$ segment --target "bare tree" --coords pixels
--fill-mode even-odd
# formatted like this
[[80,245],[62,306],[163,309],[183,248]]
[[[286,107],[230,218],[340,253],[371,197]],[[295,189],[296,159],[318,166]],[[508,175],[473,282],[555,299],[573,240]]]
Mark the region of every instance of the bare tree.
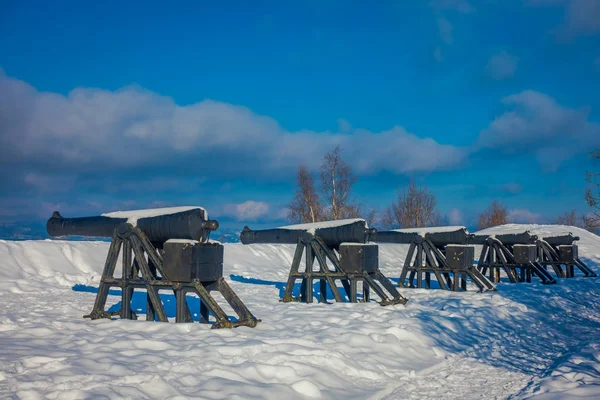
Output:
[[376,210],[372,209],[367,209],[362,206],[358,206],[360,207],[357,207],[357,213],[354,215],[349,216],[349,218],[360,218],[364,219],[369,227],[371,227],[376,224],[376,222],[378,214]]
[[381,218],[381,223],[383,227],[389,229],[393,229],[396,225],[396,223],[392,214],[391,208],[386,208]]
[[[586,190],[585,198],[588,205],[594,209],[588,216],[584,216],[583,218],[586,228],[590,229],[599,228],[600,226],[600,203],[600,191],[598,188],[600,185],[599,181],[600,173],[593,173],[586,172],[586,181],[597,190],[595,194],[590,186]],[[600,160],[600,149],[589,154],[591,157]]]
[[352,188],[357,179],[352,172],[351,167],[342,159],[340,146],[336,146],[333,150],[325,154],[323,162],[321,166],[321,186],[323,199],[329,212],[329,219],[334,220],[357,217],[359,213],[359,207],[351,203],[350,197]]
[[301,165],[298,169],[297,178],[297,187],[294,198],[292,200],[289,207],[289,218],[292,223],[307,223],[321,221],[324,219],[323,206],[315,189],[314,184],[314,179],[305,166]]
[[398,191],[397,201],[393,201],[391,207],[384,214],[382,222],[389,227],[398,226],[402,228],[411,228],[433,226],[439,225],[440,220],[440,216],[436,209],[436,199],[426,186],[418,187],[415,182],[411,182],[405,191]]
[[364,214],[364,218],[366,221],[369,227],[372,227],[376,222],[377,216],[377,212],[374,210],[370,210],[368,213]]
[[501,203],[495,200],[494,200],[490,206],[483,212],[479,214],[478,219],[478,229],[483,229],[494,226],[502,225],[507,223],[507,211],[505,206]]
[[566,212],[562,215],[557,217],[556,220],[556,224],[562,225],[575,226],[581,226],[581,224],[579,223],[577,215],[575,210],[570,211],[572,212]]

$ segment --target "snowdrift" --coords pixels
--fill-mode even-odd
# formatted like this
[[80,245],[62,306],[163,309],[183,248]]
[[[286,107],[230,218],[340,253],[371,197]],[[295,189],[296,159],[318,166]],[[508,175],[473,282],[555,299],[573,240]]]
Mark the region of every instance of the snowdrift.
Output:
[[[417,399],[526,398],[536,394],[540,398],[598,398],[600,394],[600,278],[560,279],[558,285],[544,286],[538,283],[499,284],[497,293],[456,293],[437,290],[400,290],[410,300],[406,306],[381,307],[377,304],[285,304],[278,301],[293,255],[294,246],[226,244],[224,270],[232,287],[262,322],[256,329],[212,330],[201,324],[165,324],[136,321],[83,320],[81,316],[91,310],[109,243],[49,241],[0,242],[0,395],[11,394],[19,398],[127,398],[294,399],[317,398],[381,399],[412,398]],[[580,237],[580,254],[596,272],[600,272],[600,237],[574,227],[534,225],[507,225],[485,232],[497,233],[528,229],[534,232],[571,232]],[[397,279],[408,245],[380,245],[380,266],[387,276]],[[118,290],[108,300],[119,303]],[[170,295],[163,295],[163,302],[171,301]]]

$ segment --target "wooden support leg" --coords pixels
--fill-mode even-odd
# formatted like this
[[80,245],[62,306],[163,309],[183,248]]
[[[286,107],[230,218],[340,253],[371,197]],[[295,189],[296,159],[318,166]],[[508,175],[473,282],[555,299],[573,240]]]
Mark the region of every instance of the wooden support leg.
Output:
[[357,279],[355,278],[353,278],[349,280],[350,282],[350,291],[349,298],[350,302],[355,303],[357,302]]
[[365,302],[369,302],[370,300],[370,288],[368,284],[365,284],[363,281],[363,301]]
[[[181,288],[179,289],[174,289],[173,292],[176,298],[176,322],[194,322],[186,300],[186,291]],[[181,321],[177,321],[178,317]]]
[[120,250],[121,250],[122,241],[115,233],[113,236],[106,260],[94,305],[91,313],[86,316],[92,319],[105,318],[110,318],[110,315],[105,310],[107,298],[111,285],[104,281],[113,278],[114,273]]
[[454,271],[453,274],[453,280],[452,291],[458,292],[459,288],[460,274],[457,272],[459,271]]
[[196,291],[200,298],[202,303],[211,311],[216,320],[216,321],[212,328],[230,328],[234,326],[222,309],[210,294],[206,287],[202,283],[198,281],[194,281],[193,284]]
[[146,299],[146,321],[155,321],[156,319],[156,314],[154,306],[152,302],[149,294],[147,294]]
[[[293,291],[299,270],[299,268],[305,248],[305,244],[299,240],[296,247],[287,283],[284,291],[284,295],[282,299],[283,302],[289,302],[294,301],[293,295]],[[299,295],[302,296],[302,290]]]
[[[138,238],[134,236],[130,236],[129,238],[143,278],[146,282],[149,282],[156,279],[156,265],[153,263],[148,264],[143,254],[143,248]],[[152,305],[157,318],[161,322],[168,322],[167,316],[159,296],[158,294],[158,290],[153,287],[148,283],[146,285],[148,300]]]
[[200,311],[199,322],[204,324],[208,324],[209,322],[209,309],[206,305],[201,299],[200,302]]
[[121,317],[123,319],[132,319],[131,304],[132,297],[133,293],[133,288],[130,288],[126,286],[126,287],[122,288]]
[[319,280],[320,286],[320,298],[319,302],[322,303],[326,303],[327,301],[327,282],[325,279],[321,279]]
[[439,269],[435,269],[434,272],[435,275],[439,285],[442,290],[449,290],[449,289],[446,284]]
[[[319,263],[321,272],[326,274],[326,281],[329,286],[332,293],[336,302],[342,302],[343,300],[336,285],[335,281],[329,274],[329,269],[327,265],[327,257],[331,261],[334,267],[335,271],[341,271],[338,264],[334,258],[334,254],[330,252],[326,251],[326,249],[319,247],[322,245],[317,242],[312,242],[311,245],[313,248],[313,253]],[[327,298],[324,295],[323,298]]]
[[580,259],[578,257],[575,261],[575,265],[583,272],[586,277],[597,277],[597,274],[588,266]]
[[[414,254],[417,245],[413,242],[410,246],[408,252],[405,262],[402,269],[398,283],[398,287],[405,287],[406,283],[406,279],[409,271],[411,269],[411,265]],[[412,282],[413,276],[411,272],[411,277],[409,280],[408,287],[412,287]]]
[[308,274],[310,275],[305,278],[304,279],[304,286],[305,290],[304,295],[304,301],[307,303],[312,303],[313,301],[313,283],[312,274]]
[[307,278],[303,277],[301,283],[301,285],[299,294],[299,298],[301,302],[307,302],[306,299],[306,279]]
[[181,289],[175,289],[174,292],[176,300],[176,323],[190,322],[187,317],[185,311],[187,311],[187,305],[185,296],[185,292]]
[[245,326],[254,327],[257,325],[258,321],[250,311],[227,283],[224,278],[219,278],[219,280],[210,286],[209,289],[216,288],[238,316],[238,321],[233,326]]
[[566,268],[567,272],[567,277],[570,278],[574,277],[574,265],[572,264],[568,264]]
[[408,287],[413,288],[415,288],[414,281],[415,276],[416,272],[415,270],[411,270],[409,275],[408,282]]

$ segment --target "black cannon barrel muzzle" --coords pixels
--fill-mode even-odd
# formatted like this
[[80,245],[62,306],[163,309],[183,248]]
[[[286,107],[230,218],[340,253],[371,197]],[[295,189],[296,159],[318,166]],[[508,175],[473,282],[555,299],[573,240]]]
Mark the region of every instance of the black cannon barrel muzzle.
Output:
[[370,240],[370,236],[374,234],[377,230],[367,228],[365,221],[357,221],[347,224],[336,226],[311,229],[281,228],[262,230],[253,230],[246,226],[240,234],[240,239],[243,244],[256,244],[260,243],[281,244],[296,244],[300,238],[312,235],[321,238],[326,245],[332,248],[338,248],[340,244],[345,242],[358,243],[365,243]]
[[[203,209],[193,209],[187,211],[137,219],[136,226],[147,236],[150,241],[155,243],[164,242],[170,239],[184,239],[206,241],[211,231],[218,229],[219,225],[216,220],[205,220]],[[128,222],[128,218],[116,218],[104,216],[99,216],[72,218],[63,218],[59,212],[54,212],[52,217],[48,220],[46,228],[49,235],[53,237],[70,236],[105,237],[112,237],[116,228]]]

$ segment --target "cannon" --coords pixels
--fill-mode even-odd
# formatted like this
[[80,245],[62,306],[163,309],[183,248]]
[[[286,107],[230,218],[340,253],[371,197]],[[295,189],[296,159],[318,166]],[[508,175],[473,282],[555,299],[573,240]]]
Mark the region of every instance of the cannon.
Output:
[[375,234],[375,230],[367,227],[364,220],[356,219],[354,220],[348,220],[330,221],[286,226],[274,229],[260,230],[251,230],[246,226],[240,235],[240,239],[243,244],[265,243],[296,244],[298,240],[307,235],[319,237],[322,242],[327,246],[331,248],[337,249],[341,243],[366,243],[371,235]]
[[372,237],[373,241],[381,243],[409,244],[408,253],[401,271],[398,283],[399,287],[422,288],[431,289],[431,275],[434,274],[441,289],[454,291],[467,290],[467,276],[478,287],[479,291],[492,291],[496,290],[495,286],[473,266],[474,260],[474,247],[467,244],[471,236],[464,227],[460,226],[450,227],[412,228],[387,231],[377,231]]
[[[146,320],[169,322],[159,295],[159,290],[168,290],[174,293],[176,301],[175,322],[194,322],[185,298],[188,292],[196,293],[200,299],[200,323],[209,323],[210,313],[216,319],[211,328],[230,328],[238,326],[254,327],[259,321],[252,314],[223,278],[223,245],[209,241],[210,232],[218,229],[218,221],[209,220],[205,210],[200,207],[173,207],[175,208],[152,209],[110,213],[99,216],[72,218],[64,218],[56,211],[47,222],[47,232],[51,237],[78,236],[112,238],[93,309],[87,318],[95,319],[119,316],[123,319],[137,319],[137,315],[131,308],[131,301],[135,289],[145,289],[147,294]],[[110,312],[105,310],[110,287],[121,287],[122,298],[120,311]],[[219,292],[239,317],[235,321],[231,321],[212,295],[213,291]],[[118,260],[122,253],[121,276],[115,277]]]
[[483,246],[481,251],[479,260],[476,268],[484,275],[489,272],[489,279],[493,282],[500,282],[501,270],[505,273],[511,283],[522,282],[531,282],[532,275],[538,277],[543,284],[555,284],[556,280],[550,275],[545,267],[538,262],[537,241],[537,236],[528,231],[516,233],[498,234],[493,235],[481,234],[475,234],[470,238],[469,243]]
[[[121,226],[125,228],[127,224],[134,225],[143,232],[150,242],[159,244],[171,239],[181,239],[198,240],[204,242],[208,240],[211,231],[217,230],[219,226],[217,221],[207,219],[205,209],[195,208],[186,211],[182,211],[164,215],[144,216],[149,214],[135,210],[129,213],[124,212],[110,213],[99,216],[72,218],[64,218],[56,211],[46,224],[48,234],[53,237],[70,236],[103,237],[112,237],[115,230]],[[125,217],[130,214],[134,217]],[[180,210],[176,207],[175,211]]]
[[441,249],[450,244],[462,245],[466,244],[472,235],[468,233],[465,227],[461,226],[446,226],[442,227],[414,228],[399,229],[388,231],[377,231],[373,236],[372,240],[381,243],[394,243],[409,244],[416,239],[421,238],[427,238],[432,244]]
[[575,277],[575,268],[579,269],[585,277],[597,277],[596,273],[579,258],[578,251],[578,247],[574,242],[579,240],[579,237],[573,235],[572,233],[568,232],[569,233],[540,235],[541,236],[536,242],[538,253],[538,262],[546,268],[551,267],[559,278],[570,278]]
[[[405,304],[407,301],[381,272],[378,266],[378,246],[368,242],[370,236],[375,235],[375,230],[369,228],[363,219],[352,219],[285,226],[280,228],[263,230],[252,230],[246,225],[240,235],[240,240],[245,246],[260,243],[283,244],[297,244],[283,297],[281,301],[285,302],[298,301],[313,303],[313,280],[319,280],[319,302],[327,302],[327,287],[328,285],[336,302],[344,301],[335,281],[340,280],[350,302],[358,302],[358,282],[362,283],[363,301],[370,301],[370,292],[371,288],[379,296],[381,305]],[[297,280],[301,280],[300,297],[293,298],[293,290]],[[304,271],[300,271],[304,253],[305,257]]]

